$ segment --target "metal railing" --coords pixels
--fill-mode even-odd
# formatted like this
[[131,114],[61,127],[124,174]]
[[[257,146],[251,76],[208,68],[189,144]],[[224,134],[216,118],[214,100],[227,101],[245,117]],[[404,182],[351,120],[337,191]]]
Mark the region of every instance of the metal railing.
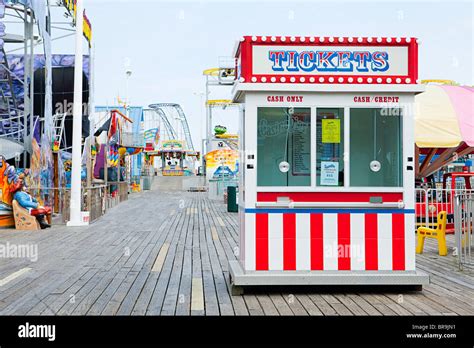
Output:
[[444,210],[447,214],[447,234],[454,234],[454,220],[455,198],[457,194],[472,194],[474,190],[458,189],[426,188],[428,189],[415,189],[415,202],[416,224],[417,227],[423,226],[432,228],[436,227],[438,214]]
[[416,189],[415,193],[416,197],[415,209],[416,223],[417,228],[422,226],[435,229],[437,225],[437,218],[439,213],[443,211],[447,214],[446,234],[455,234],[455,241],[454,254],[458,256],[459,269],[463,269],[466,265],[474,266],[474,255],[472,255],[472,249],[474,246],[474,240],[472,236],[474,223],[474,190],[469,190],[462,187],[444,189],[440,188]]
[[456,246],[457,250],[459,268],[462,269],[467,266],[474,267],[474,256],[471,251],[474,247],[473,231],[474,223],[474,193],[471,189],[471,191],[458,192],[455,197],[454,221],[455,227]]

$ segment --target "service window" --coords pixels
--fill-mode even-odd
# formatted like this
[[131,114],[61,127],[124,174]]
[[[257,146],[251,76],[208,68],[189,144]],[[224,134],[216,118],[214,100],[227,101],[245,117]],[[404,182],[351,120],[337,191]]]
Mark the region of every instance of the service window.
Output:
[[311,186],[311,108],[290,108],[262,107],[258,108],[257,119],[257,186]]
[[403,172],[402,163],[402,120],[401,109],[397,108],[386,108],[382,109],[372,108],[355,108],[350,110],[350,186],[357,187],[400,187],[403,185],[402,176]]
[[317,158],[316,168],[317,174],[317,186],[344,187],[344,108],[317,108],[317,130],[316,134]]

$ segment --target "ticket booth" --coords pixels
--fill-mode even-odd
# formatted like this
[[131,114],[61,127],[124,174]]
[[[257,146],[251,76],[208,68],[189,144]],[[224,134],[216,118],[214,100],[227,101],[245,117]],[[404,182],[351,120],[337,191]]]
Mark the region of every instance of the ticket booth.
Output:
[[414,169],[414,96],[424,90],[417,82],[417,40],[413,38],[283,37],[248,36],[241,39],[235,50],[238,74],[233,93],[234,102],[242,104],[240,123],[240,160],[241,166],[239,203],[240,237],[239,260],[230,262],[231,281],[234,288],[256,285],[408,285],[420,288],[429,281],[428,276],[415,270]]

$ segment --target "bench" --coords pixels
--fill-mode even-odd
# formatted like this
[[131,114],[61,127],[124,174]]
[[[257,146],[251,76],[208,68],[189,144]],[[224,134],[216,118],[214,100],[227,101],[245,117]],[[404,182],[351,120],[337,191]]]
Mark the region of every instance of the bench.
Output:
[[[41,228],[35,216],[30,215],[28,210],[20,206],[16,200],[13,200],[12,207],[13,205],[13,213],[15,224],[15,228],[18,230],[26,230],[30,231],[41,230]],[[46,215],[46,219],[50,225],[51,223],[51,215]]]

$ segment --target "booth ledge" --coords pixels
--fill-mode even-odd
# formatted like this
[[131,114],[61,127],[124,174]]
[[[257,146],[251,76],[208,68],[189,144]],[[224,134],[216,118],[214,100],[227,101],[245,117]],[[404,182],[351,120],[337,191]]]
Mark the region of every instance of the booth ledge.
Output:
[[236,286],[283,285],[392,285],[396,286],[405,285],[421,286],[430,284],[429,275],[418,271],[316,271],[249,271],[245,272],[239,262],[234,260],[229,262],[231,281],[231,285]]

